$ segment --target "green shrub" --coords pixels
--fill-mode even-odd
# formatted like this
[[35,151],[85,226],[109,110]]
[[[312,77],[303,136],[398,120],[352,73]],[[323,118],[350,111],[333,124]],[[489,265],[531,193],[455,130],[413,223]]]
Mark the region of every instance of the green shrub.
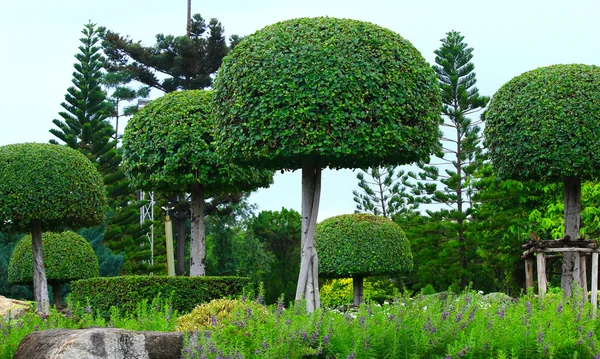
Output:
[[209,329],[213,329],[218,326],[226,326],[232,324],[236,321],[240,321],[250,316],[252,316],[258,319],[265,318],[268,314],[267,308],[255,301],[247,300],[243,301],[234,299],[215,299],[207,303],[198,306],[191,312],[178,318],[175,328],[176,331],[196,331]]
[[[344,278],[342,279],[334,279],[320,288],[320,294],[321,304],[325,307],[330,308],[334,308],[345,305],[352,304],[353,300],[353,282],[351,278]],[[367,278],[364,282],[364,295],[366,303],[375,303],[382,304],[387,301],[391,302],[395,296],[396,288],[389,281],[380,279]]]
[[[98,260],[90,244],[81,236],[73,232],[66,231],[61,233],[46,232],[42,234],[42,244],[44,256],[44,263],[47,281],[51,283],[62,283],[70,281],[95,277],[99,276],[99,267]],[[33,282],[33,260],[31,235],[26,235],[15,247],[8,268],[8,279],[10,283],[28,284]]]
[[181,313],[189,313],[199,304],[208,302],[211,300],[241,294],[244,288],[249,285],[250,279],[243,277],[200,277],[134,276],[123,276],[119,277],[111,277],[95,278],[73,282],[71,286],[70,301],[89,305],[93,311],[99,311],[102,315],[107,316],[111,306],[116,306],[123,314],[131,313],[135,308],[137,304],[144,300],[150,301],[159,295],[170,299],[174,309]]

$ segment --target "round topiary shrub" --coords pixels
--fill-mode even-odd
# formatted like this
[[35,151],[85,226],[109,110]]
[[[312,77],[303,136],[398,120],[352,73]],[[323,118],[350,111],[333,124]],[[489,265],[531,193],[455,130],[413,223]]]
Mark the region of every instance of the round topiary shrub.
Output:
[[215,299],[208,303],[202,304],[197,307],[191,312],[178,318],[175,328],[176,331],[197,331],[209,329],[219,326],[225,326],[236,323],[240,324],[252,319],[262,320],[269,314],[266,307],[254,301],[248,300],[244,301],[232,299]]
[[493,97],[485,114],[485,139],[494,168],[501,176],[521,180],[544,180],[561,181],[567,176],[576,176],[585,179],[594,178],[600,174],[600,87],[600,67],[580,64],[542,67],[519,75],[502,86]]
[[[52,285],[55,305],[60,308],[61,284],[75,280],[91,278],[99,276],[99,267],[98,260],[91,246],[82,236],[70,231],[59,233],[46,232],[42,234],[42,244],[47,281]],[[8,282],[18,284],[28,284],[33,282],[33,264],[32,241],[31,235],[27,235],[16,244],[11,257],[8,268]]]
[[364,297],[363,282],[364,277],[393,274],[412,269],[412,254],[409,243],[402,228],[388,218],[362,213],[341,215],[329,218],[319,223],[316,232],[316,242],[319,255],[319,274],[327,278],[345,278],[352,277],[354,285],[354,305],[362,303]]

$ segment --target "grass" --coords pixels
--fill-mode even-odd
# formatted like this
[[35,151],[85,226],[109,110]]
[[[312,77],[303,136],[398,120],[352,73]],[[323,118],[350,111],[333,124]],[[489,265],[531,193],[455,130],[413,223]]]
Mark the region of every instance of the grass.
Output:
[[[530,294],[523,296],[514,302],[503,299],[491,299],[473,292],[466,292],[459,296],[420,296],[413,298],[405,296],[385,305],[364,305],[355,311],[343,313],[332,310],[320,310],[310,314],[305,313],[301,303],[285,309],[282,303],[269,307],[269,316],[256,316],[246,309],[235,313],[232,320],[220,323],[215,321],[212,328],[188,339],[188,346],[181,355],[186,359],[239,359],[243,358],[280,359],[286,358],[361,359],[404,358],[408,359],[505,358],[600,358],[600,349],[597,344],[600,334],[600,321],[593,316],[590,304],[581,304],[580,297],[565,301],[560,293],[550,293],[542,300]],[[123,315],[114,309],[107,320],[93,314],[91,308],[71,305],[72,312],[62,313],[53,312],[46,318],[31,313],[20,319],[0,323],[0,358],[11,358],[20,340],[32,331],[55,328],[81,328],[89,326],[115,327],[134,330],[172,331],[176,323],[177,314],[171,312],[168,302],[159,299],[150,303],[142,302],[134,313]]]

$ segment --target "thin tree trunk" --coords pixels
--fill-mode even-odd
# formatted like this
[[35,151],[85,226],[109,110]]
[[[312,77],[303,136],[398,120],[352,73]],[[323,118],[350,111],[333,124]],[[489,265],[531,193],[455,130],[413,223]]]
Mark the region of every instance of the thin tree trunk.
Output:
[[185,252],[186,230],[186,217],[180,214],[182,213],[177,213],[174,217],[177,234],[176,255],[176,275],[181,276],[185,274]]
[[32,246],[34,270],[33,277],[34,282],[33,286],[34,290],[34,297],[37,304],[37,311],[44,314],[49,314],[49,300],[46,275],[43,260],[42,235],[41,226],[41,222],[38,218],[31,221]]
[[[569,236],[573,240],[579,239],[581,203],[581,181],[579,177],[566,177],[564,181],[564,220],[565,236]],[[563,256],[561,286],[565,297],[571,296],[575,285],[575,281],[579,282],[581,277],[579,253],[570,253],[566,252]]]
[[206,242],[205,233],[205,212],[204,189],[198,184],[191,185],[191,235],[190,258],[190,276],[205,276],[205,271]]
[[302,220],[301,263],[296,294],[296,300],[306,299],[306,308],[308,312],[312,312],[320,307],[320,301],[318,285],[318,258],[315,246],[315,235],[321,187],[321,169],[314,163],[305,162],[302,166]]
[[56,282],[52,282],[51,284],[53,292],[53,298],[54,304],[56,309],[62,309],[62,305],[61,294],[62,290],[60,283]]
[[461,127],[459,122],[455,121],[457,133],[457,147],[456,166],[458,178],[456,191],[457,197],[457,206],[459,218],[457,219],[458,228],[459,256],[460,266],[461,271],[460,278],[460,284],[462,290],[467,287],[466,267],[466,246],[464,234],[463,205],[462,191],[463,187],[462,176],[462,163],[461,154],[462,150],[461,139]]
[[191,0],[188,0],[187,3],[187,20],[186,33],[189,38],[191,35]]
[[354,294],[353,299],[354,297],[353,302],[354,306],[358,306],[364,302],[364,284],[363,277],[361,276],[355,276],[357,277],[353,277],[353,292]]

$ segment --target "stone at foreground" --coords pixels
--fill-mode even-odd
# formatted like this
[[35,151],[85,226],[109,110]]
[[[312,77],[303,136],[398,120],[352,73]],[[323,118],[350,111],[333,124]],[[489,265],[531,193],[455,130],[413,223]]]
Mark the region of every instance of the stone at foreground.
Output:
[[30,306],[28,302],[7,298],[3,296],[0,296],[0,318],[10,319],[14,319],[19,318],[23,316],[25,312],[29,310]]
[[183,343],[183,333],[179,332],[170,333],[162,332],[138,332],[112,328],[89,328],[76,330],[59,329],[34,332],[25,337],[20,343],[13,359],[180,359]]

